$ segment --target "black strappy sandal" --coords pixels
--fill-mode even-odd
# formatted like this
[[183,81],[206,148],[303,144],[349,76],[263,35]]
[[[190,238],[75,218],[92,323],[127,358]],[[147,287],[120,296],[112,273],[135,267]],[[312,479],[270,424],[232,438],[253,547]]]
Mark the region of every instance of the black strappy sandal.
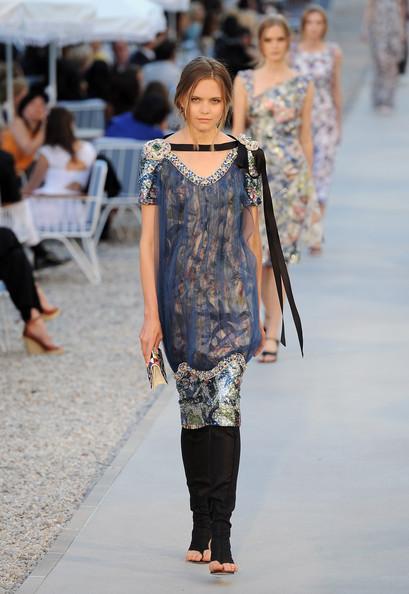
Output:
[[[274,351],[263,350],[260,355],[263,359],[259,358],[258,361],[263,364],[274,363],[277,361],[280,341],[277,339],[273,337],[267,337],[266,335],[266,341],[271,340],[275,342],[276,344],[276,350]],[[271,359],[267,360],[262,360],[266,357],[271,357]]]

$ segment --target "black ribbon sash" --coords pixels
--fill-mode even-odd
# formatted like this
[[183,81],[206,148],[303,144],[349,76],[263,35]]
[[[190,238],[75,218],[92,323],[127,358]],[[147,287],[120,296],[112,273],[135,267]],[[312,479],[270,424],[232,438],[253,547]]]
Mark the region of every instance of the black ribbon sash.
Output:
[[[282,287],[284,287],[296,329],[302,355],[304,355],[303,350],[303,333],[301,321],[297,307],[294,298],[286,263],[283,254],[275,217],[271,194],[267,176],[265,155],[262,149],[258,149],[252,152],[255,159],[255,165],[258,172],[262,177],[264,215],[266,228],[271,261],[282,314],[284,309],[283,292]],[[248,156],[247,148],[241,143],[238,144],[238,156],[237,165],[249,171]],[[281,343],[286,346],[284,319],[282,320]]]

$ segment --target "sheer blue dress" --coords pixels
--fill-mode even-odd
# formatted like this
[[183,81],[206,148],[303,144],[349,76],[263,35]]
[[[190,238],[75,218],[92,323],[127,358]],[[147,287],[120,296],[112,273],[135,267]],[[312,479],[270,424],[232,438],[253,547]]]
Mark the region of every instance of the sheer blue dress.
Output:
[[262,204],[262,186],[261,177],[255,167],[254,153],[249,148],[256,148],[252,141],[243,139],[248,155],[248,169],[238,166],[238,142],[228,151],[222,164],[211,176],[200,177],[186,166],[168,141],[160,139],[145,143],[140,182],[140,205],[155,205],[157,226],[156,281],[159,314],[163,335],[164,350],[170,366],[174,372],[178,390],[182,427],[193,429],[209,425],[240,426],[240,383],[247,363],[254,354],[261,340],[255,256],[247,243],[254,229],[250,209]]

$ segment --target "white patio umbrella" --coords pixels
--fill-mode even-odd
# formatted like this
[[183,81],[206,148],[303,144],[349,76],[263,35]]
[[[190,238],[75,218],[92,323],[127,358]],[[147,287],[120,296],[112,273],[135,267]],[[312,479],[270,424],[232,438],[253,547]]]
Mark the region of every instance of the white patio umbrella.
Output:
[[51,102],[55,102],[56,96],[56,72],[57,46],[72,43],[85,32],[95,15],[95,9],[90,3],[84,2],[64,0],[0,0],[0,41],[6,43],[7,81],[7,109],[10,120],[13,116],[12,65],[12,43],[42,46],[50,45],[49,62],[49,93]]
[[185,12],[189,10],[190,0],[151,0],[161,6],[165,10],[169,12]]
[[90,26],[80,41],[86,42],[95,41],[115,41],[119,40],[137,43],[142,43],[153,39],[158,33],[166,30],[167,26],[163,8],[157,4],[149,0],[91,0],[96,12],[95,18]]

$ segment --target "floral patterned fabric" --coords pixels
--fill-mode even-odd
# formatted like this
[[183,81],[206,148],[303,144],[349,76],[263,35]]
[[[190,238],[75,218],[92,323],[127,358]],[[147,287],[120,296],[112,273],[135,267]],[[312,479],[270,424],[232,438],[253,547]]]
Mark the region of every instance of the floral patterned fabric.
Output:
[[332,91],[332,87],[334,75],[335,59],[337,48],[336,44],[326,44],[325,50],[317,52],[309,52],[303,51],[295,44],[291,53],[292,66],[300,73],[314,82],[315,89],[312,116],[312,132],[314,149],[313,172],[314,183],[318,201],[322,203],[327,202],[334,164],[338,135],[337,116]]
[[157,293],[164,348],[169,363],[176,376],[181,408],[182,426],[192,428],[210,424],[236,427],[240,422],[239,399],[239,387],[245,364],[254,354],[260,342],[259,311],[256,271],[256,259],[247,242],[253,230],[250,208],[261,203],[261,181],[237,166],[237,147],[230,150],[217,170],[208,177],[199,176],[188,168],[166,140],[154,140],[145,145],[142,168],[140,204],[157,205],[159,246],[157,280]]
[[[259,95],[254,96],[254,70],[245,70],[238,73],[244,83],[248,99],[251,136],[257,140],[265,153],[268,177],[282,249],[287,262],[297,262],[299,258],[299,242],[303,227],[308,219],[314,217],[319,219],[317,212],[313,213],[314,189],[309,173],[307,163],[299,139],[299,132],[301,121],[301,113],[308,85],[308,79],[303,76],[297,76],[281,84],[269,88]],[[270,264],[266,229],[263,221],[260,222],[260,228],[263,244],[263,260],[266,265]]]
[[396,88],[398,81],[398,62],[404,57],[403,24],[402,26],[401,0],[373,0],[372,5],[371,17],[369,25],[369,35],[371,50],[374,66],[374,73],[372,91],[373,103],[375,107],[385,106],[393,108]]

